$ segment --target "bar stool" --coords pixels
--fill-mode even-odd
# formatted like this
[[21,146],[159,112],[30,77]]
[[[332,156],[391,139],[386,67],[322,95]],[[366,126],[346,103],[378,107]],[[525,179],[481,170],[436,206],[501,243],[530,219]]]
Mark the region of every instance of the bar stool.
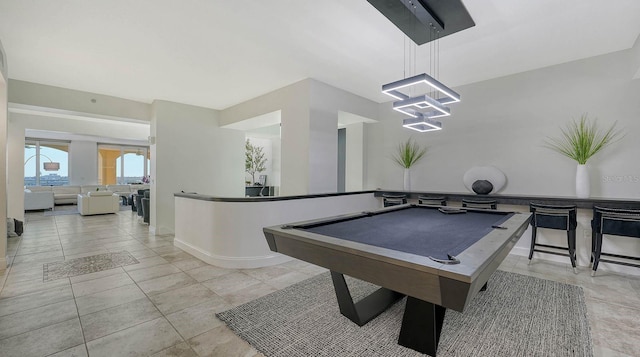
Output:
[[383,206],[386,207],[400,205],[405,204],[407,203],[407,199],[405,194],[383,194]]
[[148,189],[140,189],[142,190],[138,190],[138,192],[136,196],[135,197],[135,201],[137,216],[141,217],[145,216],[143,214],[142,200],[146,191],[151,191]]
[[640,238],[640,209],[617,209],[594,206],[593,213],[593,218],[591,222],[592,228],[592,254],[591,256],[592,270],[591,276],[595,276],[599,263],[604,262],[636,267],[640,268],[640,264],[636,264],[623,261],[619,261],[607,259],[601,259],[601,256],[619,258],[640,261],[640,257],[635,257],[617,254],[602,252],[603,234]]
[[[577,209],[576,205],[550,205],[530,203],[530,212],[533,213],[531,221],[532,231],[531,245],[529,255],[529,264],[535,251],[536,252],[566,256],[570,258],[571,264],[575,273],[577,273],[576,264],[576,243]],[[561,230],[567,230],[567,247],[536,243],[537,232],[537,228],[543,228]],[[567,250],[568,254],[542,249],[535,248],[540,247],[562,250]]]
[[136,203],[137,199],[137,195],[136,193],[132,193],[130,197],[131,201],[131,208],[132,212],[137,212],[137,207]]
[[497,201],[495,200],[487,200],[467,199],[462,199],[462,206],[465,207],[471,208],[488,209],[496,210],[497,208]]
[[143,197],[141,201],[142,205],[143,221],[145,223],[150,223],[150,191],[145,191]]
[[431,205],[446,206],[447,204],[446,197],[444,196],[418,196],[418,204]]

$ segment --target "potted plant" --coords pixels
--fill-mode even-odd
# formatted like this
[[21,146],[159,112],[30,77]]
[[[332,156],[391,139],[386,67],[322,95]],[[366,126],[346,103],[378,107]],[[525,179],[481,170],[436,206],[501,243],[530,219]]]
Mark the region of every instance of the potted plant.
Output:
[[576,196],[579,198],[588,198],[590,194],[590,183],[586,164],[589,159],[606,147],[622,138],[622,132],[615,128],[616,124],[615,122],[606,130],[600,129],[597,124],[597,118],[590,120],[587,114],[583,114],[578,120],[574,120],[561,130],[561,136],[556,138],[549,138],[546,142],[544,146],[578,162],[576,173]]
[[245,149],[245,172],[252,176],[251,186],[255,184],[255,174],[267,170],[265,165],[267,160],[263,151],[263,148],[259,146],[251,144],[250,140],[246,138]]
[[393,161],[404,168],[404,191],[410,191],[410,168],[423,158],[427,151],[427,147],[422,147],[411,138],[410,137],[407,141],[399,144],[396,151],[392,157]]

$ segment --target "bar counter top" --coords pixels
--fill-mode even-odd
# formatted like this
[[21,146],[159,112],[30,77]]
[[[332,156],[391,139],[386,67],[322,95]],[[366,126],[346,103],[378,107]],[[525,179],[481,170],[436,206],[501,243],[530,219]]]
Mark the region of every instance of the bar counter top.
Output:
[[521,205],[528,206],[530,202],[554,205],[576,205],[578,208],[591,209],[595,206],[622,208],[640,209],[640,199],[610,198],[600,198],[596,197],[586,198],[580,198],[564,196],[521,195],[503,194],[496,194],[480,195],[473,193],[430,192],[383,190],[375,190],[374,197],[381,197],[385,194],[399,195],[406,194],[408,199],[418,199],[419,196],[438,197],[444,196],[447,201],[459,202],[463,199],[479,199],[496,200],[498,204]]
[[341,196],[368,193],[374,193],[377,191],[371,190],[367,191],[360,191],[337,193],[324,193],[303,195],[281,196],[268,196],[246,197],[221,197],[187,192],[179,193],[175,193],[173,197],[179,197],[199,200],[221,202],[254,202],[277,201],[281,201],[302,199],[328,197]]
[[534,202],[555,205],[571,205],[575,204],[578,208],[590,209],[594,206],[599,206],[621,208],[629,208],[640,209],[640,198],[636,199],[626,198],[603,198],[599,197],[581,198],[566,196],[520,195],[514,194],[496,194],[480,195],[472,193],[448,192],[422,191],[413,191],[391,190],[380,189],[375,190],[334,193],[323,193],[303,195],[281,196],[243,197],[224,197],[185,192],[173,194],[175,197],[179,197],[205,201],[224,202],[255,202],[280,201],[327,197],[342,196],[369,193],[373,193],[375,197],[381,197],[385,194],[398,195],[406,195],[408,199],[412,199],[417,200],[419,196],[430,196],[437,197],[444,196],[447,201],[459,202],[463,199],[489,199],[496,200],[498,204],[521,205],[528,206],[530,202]]

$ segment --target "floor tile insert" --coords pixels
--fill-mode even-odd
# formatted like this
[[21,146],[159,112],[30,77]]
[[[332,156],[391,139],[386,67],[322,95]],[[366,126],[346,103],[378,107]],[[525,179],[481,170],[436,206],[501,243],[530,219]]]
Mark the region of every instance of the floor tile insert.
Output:
[[125,251],[112,253],[106,253],[83,257],[60,262],[44,264],[44,281],[48,281],[96,272],[123,266],[140,263],[129,252]]

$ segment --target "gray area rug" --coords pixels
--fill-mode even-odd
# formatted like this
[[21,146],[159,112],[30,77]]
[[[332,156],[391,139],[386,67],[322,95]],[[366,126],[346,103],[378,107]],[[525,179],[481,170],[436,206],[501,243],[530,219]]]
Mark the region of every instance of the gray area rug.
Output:
[[[490,280],[488,290],[478,294],[464,313],[447,310],[437,356],[592,356],[592,345],[583,291],[581,287],[500,271],[496,271]],[[405,298],[361,328],[340,314],[329,273],[325,273],[217,315],[237,334],[266,356],[425,356],[415,351],[397,345]],[[356,279],[347,279],[354,298],[358,300],[376,287]]]
[[78,258],[60,262],[48,263],[43,265],[43,280],[48,281],[97,272],[123,266],[140,263],[128,252],[124,251],[112,253],[106,253],[90,256]]
[[77,210],[77,206],[73,206],[74,209],[62,209],[64,210],[58,209],[54,209],[53,211],[49,210],[44,211],[43,215],[46,216],[55,216],[68,215],[72,215],[79,214],[79,211]]

